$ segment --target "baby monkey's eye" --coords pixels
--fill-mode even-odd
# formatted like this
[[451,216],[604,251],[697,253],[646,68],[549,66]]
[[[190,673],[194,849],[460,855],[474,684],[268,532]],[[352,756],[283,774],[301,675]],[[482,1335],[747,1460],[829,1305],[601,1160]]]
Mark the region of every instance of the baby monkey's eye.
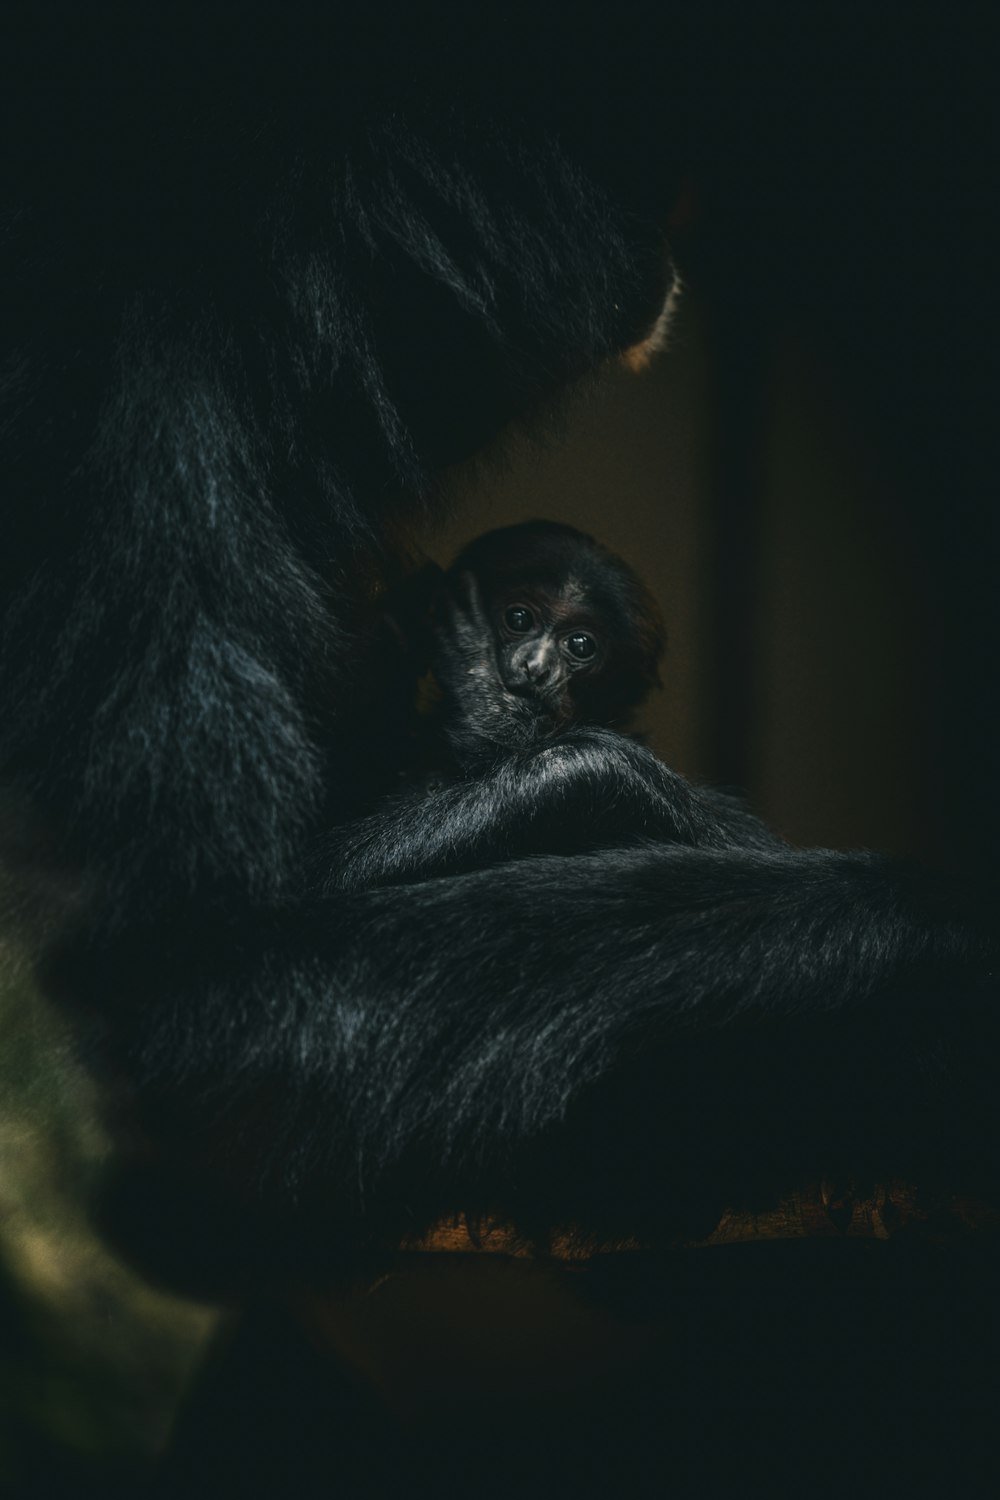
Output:
[[566,638],[565,646],[570,655],[580,661],[586,661],[592,659],[597,651],[597,642],[593,636],[584,632],[577,632]]
[[505,610],[504,621],[508,629],[514,634],[526,634],[531,630],[535,622],[535,618],[533,612],[525,606],[519,605],[514,605]]

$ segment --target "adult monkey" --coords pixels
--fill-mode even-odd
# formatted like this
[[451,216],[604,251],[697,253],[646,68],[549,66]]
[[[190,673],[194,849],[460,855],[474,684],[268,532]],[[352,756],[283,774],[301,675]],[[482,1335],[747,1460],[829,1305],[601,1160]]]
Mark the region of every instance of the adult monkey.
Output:
[[[14,521],[3,563],[0,753],[11,795],[39,829],[32,855],[81,876],[89,907],[58,979],[105,1014],[165,1166],[199,1206],[191,1227],[211,1243],[203,1202],[222,1200],[227,1272],[259,1257],[268,1275],[363,1263],[457,1210],[511,1220],[539,1241],[565,1225],[596,1241],[639,1235],[652,1244],[704,1226],[705,1208],[767,1201],[802,1173],[922,1173],[946,1154],[959,1176],[993,1147],[981,1119],[986,938],[963,892],[871,859],[678,841],[316,900],[299,895],[300,866],[313,834],[353,812],[358,676],[371,584],[388,565],[395,530],[429,508],[433,475],[558,385],[643,338],[666,290],[648,182],[628,181],[585,140],[566,142],[515,109],[483,116],[374,104],[364,115],[332,86],[284,100],[263,123],[257,94],[216,102],[214,76],[195,130],[187,97],[128,90],[107,119],[95,111],[101,75],[81,67],[81,98],[32,116],[5,283],[14,295],[4,438]],[[670,1169],[653,1192],[638,1140]]]

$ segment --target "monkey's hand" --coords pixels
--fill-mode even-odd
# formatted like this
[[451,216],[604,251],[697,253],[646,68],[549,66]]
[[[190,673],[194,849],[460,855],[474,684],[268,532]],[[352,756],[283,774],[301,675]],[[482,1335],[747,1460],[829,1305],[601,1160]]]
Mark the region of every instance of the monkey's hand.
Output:
[[561,726],[541,708],[537,700],[511,692],[502,681],[498,666],[493,626],[483,604],[478,582],[471,572],[449,579],[441,597],[434,629],[433,669],[444,697],[445,734],[461,767],[470,771],[497,761],[505,755],[526,748],[556,733]]

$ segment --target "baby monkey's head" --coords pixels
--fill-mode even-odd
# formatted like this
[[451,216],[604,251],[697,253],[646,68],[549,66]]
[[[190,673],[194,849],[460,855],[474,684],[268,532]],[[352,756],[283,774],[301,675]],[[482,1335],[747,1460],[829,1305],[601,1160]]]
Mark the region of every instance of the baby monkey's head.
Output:
[[628,565],[591,537],[567,525],[545,521],[534,521],[488,532],[467,546],[449,569],[449,578],[457,583],[471,575],[492,634],[498,676],[509,691],[534,699],[561,722],[624,723],[653,686],[659,684],[658,667],[666,639],[659,608],[643,583]]

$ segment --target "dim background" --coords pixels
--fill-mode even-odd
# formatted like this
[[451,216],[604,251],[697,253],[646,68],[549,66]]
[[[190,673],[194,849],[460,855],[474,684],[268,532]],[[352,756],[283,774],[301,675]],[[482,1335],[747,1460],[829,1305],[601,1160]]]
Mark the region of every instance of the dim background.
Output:
[[[939,34],[934,13],[913,6],[892,36],[852,35],[846,73],[844,43],[802,42],[791,62],[776,32],[766,65],[748,77],[733,54],[716,62],[715,96],[730,100],[727,112],[702,114],[674,240],[686,285],[668,350],[639,375],[615,368],[571,396],[543,434],[510,439],[478,467],[446,476],[454,517],[426,546],[442,562],[482,529],[542,515],[588,529],[639,570],[660,600],[669,630],[662,687],[643,723],[655,752],[686,775],[739,789],[758,813],[794,843],[873,848],[963,870],[987,900],[996,893],[996,589],[995,474],[996,254],[988,71],[973,13]],[[95,1241],[83,1209],[106,1149],[91,1087],[73,1064],[68,1039],[8,952],[0,998],[0,1479],[9,1494],[54,1493],[99,1481],[104,1494],[124,1490],[166,1439],[173,1414],[209,1343],[219,1314],[149,1290]]]
[[454,475],[455,519],[430,546],[435,560],[445,564],[478,531],[537,517],[564,521],[590,532],[626,559],[650,585],[665,615],[668,639],[661,684],[641,712],[641,727],[658,756],[687,776],[734,786],[781,833],[795,843],[930,854],[927,820],[918,812],[924,672],[915,648],[928,622],[909,567],[906,540],[883,503],[888,481],[830,373],[789,333],[754,348],[754,422],[728,430],[726,351],[711,340],[704,306],[689,292],[679,306],[666,352],[641,373],[610,371],[570,401],[547,436],[513,439],[473,475]]

